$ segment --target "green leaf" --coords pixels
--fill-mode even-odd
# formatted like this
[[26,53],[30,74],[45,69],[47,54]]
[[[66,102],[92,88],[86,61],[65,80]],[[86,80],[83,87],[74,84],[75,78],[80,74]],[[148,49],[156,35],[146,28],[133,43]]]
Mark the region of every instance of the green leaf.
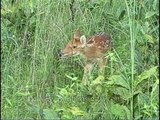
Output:
[[157,66],[151,68],[150,69],[145,71],[139,75],[137,80],[134,81],[134,87],[138,87],[136,86],[140,84],[140,83],[153,75],[156,75],[157,70]]
[[127,107],[122,105],[116,104],[112,104],[111,107],[111,113],[117,117],[121,119],[125,119],[127,117],[128,118],[129,116],[130,115],[127,116],[127,113],[130,114],[130,113]]
[[126,12],[125,10],[122,10],[119,16],[119,20],[123,19],[124,16]]
[[59,120],[59,118],[56,112],[50,109],[44,109],[43,111],[44,119],[49,120],[54,119]]
[[132,97],[132,96],[129,90],[125,88],[120,87],[116,87],[116,88],[113,92],[114,94],[119,95],[122,99],[127,100]]
[[5,98],[5,99],[10,106],[12,106],[12,102],[7,98]]
[[60,93],[60,95],[64,96],[68,96],[69,94],[66,88],[62,88],[59,93]]
[[102,84],[103,79],[104,81],[104,76],[101,75],[99,76],[93,81],[92,81],[91,85],[95,86],[94,85]]
[[78,77],[72,77],[66,74],[65,75],[66,77],[74,81],[78,79]]
[[[159,88],[158,89],[159,84],[159,80],[158,77],[153,85],[153,87],[151,93],[151,98],[154,99],[158,98],[158,96],[157,92]],[[153,100],[152,99],[152,101],[153,101]]]
[[17,95],[20,96],[29,96],[31,94],[28,92],[18,92]]
[[147,94],[141,93],[137,95],[139,96],[138,99],[139,97],[138,101],[139,105],[150,104],[150,100],[149,96],[145,95]]
[[146,19],[151,17],[155,14],[157,13],[153,11],[150,11],[146,13],[145,18]]
[[41,114],[42,108],[41,110],[40,106],[33,104],[29,102],[27,102],[27,106],[28,110],[32,112],[32,113]]
[[102,86],[101,85],[97,85],[94,89],[95,89],[97,93],[101,94],[102,92]]
[[79,107],[72,107],[71,106],[70,111],[73,115],[78,116],[85,115],[86,113],[78,108]]
[[113,75],[108,78],[108,79],[114,82],[115,85],[119,85],[124,87],[128,89],[131,88],[129,86],[129,82],[126,81],[128,80],[126,80],[119,75]]
[[127,119],[129,120],[130,118],[130,111],[126,106],[122,106],[126,112]]
[[8,75],[8,76],[10,80],[14,80],[14,78],[12,76]]
[[154,43],[153,37],[147,34],[145,34],[145,38],[146,38],[148,42],[153,43]]

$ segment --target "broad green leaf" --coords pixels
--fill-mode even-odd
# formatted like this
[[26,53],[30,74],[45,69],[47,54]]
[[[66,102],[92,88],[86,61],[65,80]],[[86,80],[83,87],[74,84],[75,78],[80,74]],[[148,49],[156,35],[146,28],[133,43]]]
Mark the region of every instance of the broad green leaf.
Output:
[[95,90],[98,92],[96,93],[101,93],[102,91],[102,86],[101,85],[97,85],[95,88]]
[[138,99],[139,97],[138,101],[139,105],[150,104],[150,101],[149,96],[145,95],[147,94],[141,93],[139,94],[138,95]]
[[140,84],[143,80],[145,80],[153,75],[156,75],[157,70],[157,66],[155,67],[153,67],[148,70],[145,71],[139,75],[137,80],[134,81],[134,87],[135,87]]
[[157,13],[153,11],[150,11],[146,13],[145,18],[146,19],[151,17],[155,14]]
[[71,107],[70,110],[71,113],[76,116],[83,115],[87,114],[86,113],[78,108],[79,107]]
[[147,34],[145,34],[145,38],[146,38],[148,42],[153,43],[154,43],[153,37]]
[[105,82],[105,84],[109,86],[114,85],[114,81],[109,81]]
[[108,79],[114,82],[115,85],[119,85],[124,87],[128,89],[130,88],[129,85],[130,84],[126,81],[128,80],[126,80],[119,75],[113,75],[108,78]]
[[142,115],[137,115],[136,117],[135,115],[135,120],[140,120],[142,117]]
[[157,95],[158,90],[159,80],[157,79],[153,85],[153,87],[151,93],[151,98],[153,99],[157,97],[158,99],[158,93]]
[[60,95],[64,96],[68,96],[69,94],[66,88],[62,88],[60,91]]
[[44,109],[43,112],[44,118],[45,120],[49,120],[54,119],[59,120],[59,118],[56,112],[50,109]]
[[62,114],[62,120],[71,120],[73,116],[72,113],[65,112],[67,113]]
[[122,106],[126,112],[127,119],[129,120],[130,118],[130,111],[126,106]]
[[27,102],[27,106],[28,110],[32,112],[37,114],[41,114],[42,108],[41,110],[40,106]]
[[108,54],[104,57],[108,59],[110,57],[112,61],[116,61],[117,63],[117,58],[115,56],[113,52],[108,52],[110,53],[106,53]]
[[132,96],[129,90],[125,88],[121,87],[115,87],[117,88],[113,91],[112,92],[117,95],[120,95],[121,98],[125,100],[127,100],[132,97]]
[[[121,119],[124,119],[129,116],[127,116],[128,111],[130,113],[127,107],[125,107],[122,105],[116,104],[112,104],[111,107],[111,113],[117,117]],[[127,108],[127,112],[126,110]]]
[[99,76],[93,81],[92,81],[91,85],[103,84],[102,83],[103,79],[104,81],[104,76],[101,75]]

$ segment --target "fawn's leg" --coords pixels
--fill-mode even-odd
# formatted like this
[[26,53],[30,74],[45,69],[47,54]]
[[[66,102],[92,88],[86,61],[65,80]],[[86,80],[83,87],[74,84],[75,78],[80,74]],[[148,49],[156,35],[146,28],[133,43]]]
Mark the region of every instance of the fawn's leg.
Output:
[[100,70],[100,74],[103,75],[104,75],[105,68],[106,60],[105,58],[100,58],[102,59],[98,60],[98,65]]
[[88,79],[91,73],[93,66],[93,64],[91,63],[87,63],[85,67],[84,68],[84,73],[83,77],[82,82],[84,85],[87,85]]

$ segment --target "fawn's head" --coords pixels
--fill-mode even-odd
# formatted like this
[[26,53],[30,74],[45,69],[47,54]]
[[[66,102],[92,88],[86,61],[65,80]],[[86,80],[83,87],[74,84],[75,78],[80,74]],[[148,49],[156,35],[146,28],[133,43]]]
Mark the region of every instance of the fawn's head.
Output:
[[86,39],[84,35],[82,36],[81,37],[80,30],[77,30],[74,34],[73,38],[72,39],[61,52],[60,55],[60,57],[64,57],[76,55],[79,55],[83,49],[86,45]]

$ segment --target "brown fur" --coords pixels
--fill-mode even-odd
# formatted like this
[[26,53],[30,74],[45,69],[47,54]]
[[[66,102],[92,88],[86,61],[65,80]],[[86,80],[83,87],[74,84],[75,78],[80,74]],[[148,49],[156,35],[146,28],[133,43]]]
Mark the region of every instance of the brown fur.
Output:
[[93,66],[94,63],[97,62],[99,66],[101,74],[102,73],[104,72],[105,64],[106,60],[105,59],[105,53],[109,50],[111,49],[111,37],[103,33],[97,35],[91,36],[85,43],[84,37],[83,40],[80,34],[80,30],[77,30],[74,35],[73,39],[69,42],[61,53],[62,57],[75,55],[79,55],[79,54],[85,57],[86,61],[86,64],[84,68],[83,83],[85,86],[87,83],[87,81],[90,73],[91,73]]

